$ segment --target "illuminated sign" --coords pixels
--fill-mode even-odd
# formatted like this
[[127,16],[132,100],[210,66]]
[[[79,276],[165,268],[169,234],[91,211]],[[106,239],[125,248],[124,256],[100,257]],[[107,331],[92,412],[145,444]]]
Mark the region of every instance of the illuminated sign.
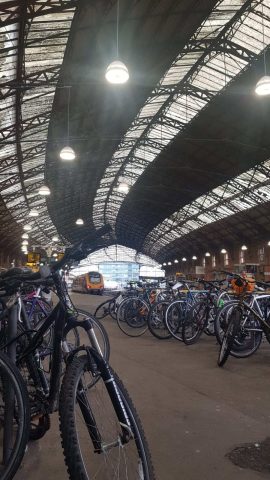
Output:
[[39,263],[40,261],[40,254],[38,253],[32,252],[28,252],[27,257],[27,263]]

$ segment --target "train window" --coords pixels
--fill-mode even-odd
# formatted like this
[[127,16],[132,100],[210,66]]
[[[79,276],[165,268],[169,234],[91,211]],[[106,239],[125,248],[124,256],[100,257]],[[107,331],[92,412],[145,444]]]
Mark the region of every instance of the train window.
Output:
[[90,272],[89,275],[91,284],[92,283],[100,283],[101,280],[100,275],[99,273]]

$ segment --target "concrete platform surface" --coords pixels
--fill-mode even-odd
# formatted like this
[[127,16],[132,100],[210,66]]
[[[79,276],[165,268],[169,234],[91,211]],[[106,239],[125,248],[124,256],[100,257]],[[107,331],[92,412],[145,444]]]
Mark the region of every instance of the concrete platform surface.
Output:
[[[243,360],[230,358],[223,370],[217,367],[218,348],[214,339],[203,336],[198,344],[188,347],[175,340],[159,341],[147,333],[141,338],[129,338],[122,333],[111,319],[105,319],[104,324],[110,336],[111,348],[111,363],[122,379],[130,393],[142,420],[149,443],[156,472],[157,480],[258,480],[270,476],[248,469],[242,469],[231,463],[225,456],[234,447],[243,443],[259,443],[270,435],[270,346],[266,342],[253,357]],[[57,413],[52,418],[52,427],[45,437],[38,442],[30,444],[22,466],[16,476],[16,480],[26,480],[68,479],[63,459],[59,435]],[[77,306],[91,311],[103,300],[97,296],[73,294],[73,300]]]

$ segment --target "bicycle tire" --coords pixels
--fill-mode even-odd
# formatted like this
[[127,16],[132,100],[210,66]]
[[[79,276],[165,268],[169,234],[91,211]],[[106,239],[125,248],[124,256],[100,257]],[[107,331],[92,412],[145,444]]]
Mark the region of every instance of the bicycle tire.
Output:
[[228,323],[228,318],[230,308],[234,308],[233,307],[238,305],[240,303],[236,300],[231,300],[233,301],[228,302],[222,307],[219,308],[215,317],[214,324],[214,329],[216,338],[219,344],[221,345],[224,333],[227,327]]
[[[12,408],[12,405],[8,404],[8,410],[13,412],[14,417],[13,426],[16,422],[19,428],[18,433],[18,438],[15,439],[15,444],[10,454],[6,466],[1,463],[0,472],[0,476],[1,480],[11,480],[15,475],[19,467],[24,456],[29,436],[30,422],[30,410],[27,390],[21,375],[17,367],[10,361],[9,357],[2,352],[0,352],[0,371],[1,387],[3,387],[3,392],[7,394],[6,388],[11,385],[13,386],[14,393],[17,403],[16,402],[17,408]],[[2,379],[9,379],[5,387],[3,386]],[[0,431],[3,425],[4,420],[1,423]]]
[[109,304],[110,300],[105,300],[107,301],[102,302],[96,309],[94,313],[95,318],[99,319],[97,320],[102,320],[104,318],[109,314],[109,309],[107,312],[104,307],[107,303],[109,307]]
[[112,319],[116,321],[117,319],[116,303],[115,299],[114,299],[110,301],[109,306],[109,315],[110,315]]
[[133,337],[138,337],[143,335],[148,329],[147,318],[150,307],[144,300],[138,297],[126,297],[121,303],[118,308],[117,313],[117,323],[120,330],[128,336]]
[[239,309],[235,309],[232,314],[226,331],[223,338],[219,353],[218,360],[218,366],[221,367],[225,364],[230,354],[231,349],[233,345],[235,337],[237,334],[240,328],[241,315],[241,311]]
[[165,322],[168,330],[174,338],[179,341],[183,342],[182,333],[182,327],[185,320],[186,310],[186,302],[182,300],[175,300],[174,302],[170,303],[166,311],[165,316]]
[[[165,340],[171,338],[172,334],[168,330],[165,321],[165,316],[167,308],[169,304],[167,301],[161,300],[161,301],[154,303],[151,307],[149,311],[147,321],[149,330],[153,336],[161,340]],[[163,331],[163,334],[159,333]]]
[[[197,342],[201,336],[207,324],[209,311],[207,315],[207,306],[204,301],[199,301],[193,305],[189,311],[186,319],[183,323],[182,332],[182,336],[183,340],[186,345],[191,345]],[[199,317],[200,313],[202,316]],[[196,327],[194,332],[194,327]]]
[[[85,433],[88,440],[87,446],[85,440],[80,444],[80,415],[75,411],[78,406],[77,390],[83,384],[81,378],[89,372],[88,367],[89,361],[87,356],[83,355],[75,358],[67,368],[61,389],[59,415],[63,450],[70,480],[89,480],[93,478],[100,480],[107,478],[113,478],[117,470],[118,478],[133,480],[141,478],[145,480],[155,480],[150,453],[140,420],[129,396],[119,377],[113,372],[114,379],[127,414],[135,440],[130,440],[126,445],[120,444],[121,440],[118,432],[120,428],[115,411],[115,407],[107,392],[105,384],[102,377],[95,387],[88,390],[90,398],[85,405],[94,421],[94,426],[102,435],[102,443],[104,450],[97,454],[88,447],[92,445],[88,429],[85,425],[82,417],[82,427],[86,428]],[[131,448],[133,454],[133,446],[137,457],[134,463],[136,477],[131,474],[133,466],[128,463],[128,448]],[[107,422],[106,418],[107,408],[106,401],[114,419]],[[104,402],[99,415],[97,399]],[[107,433],[108,428],[116,428],[116,433]],[[116,470],[113,463],[114,457],[118,463]],[[98,396],[95,389],[99,389],[102,394]],[[104,427],[100,429],[100,423],[105,422]],[[107,455],[105,462],[102,458],[103,454]],[[124,463],[120,462],[124,455]],[[109,441],[113,436],[114,442]],[[115,446],[116,452],[112,451]],[[110,449],[108,454],[106,448]]]

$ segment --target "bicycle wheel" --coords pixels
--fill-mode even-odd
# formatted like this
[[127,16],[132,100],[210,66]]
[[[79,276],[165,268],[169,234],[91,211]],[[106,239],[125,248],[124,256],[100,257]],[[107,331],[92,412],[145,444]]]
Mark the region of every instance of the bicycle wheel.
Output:
[[239,303],[237,300],[235,301],[231,301],[227,303],[222,307],[218,309],[217,313],[214,320],[214,328],[216,337],[219,344],[221,345],[223,338],[225,332],[228,326],[229,319],[230,315],[233,310]]
[[207,324],[209,311],[207,304],[203,301],[197,303],[192,306],[182,327],[182,336],[183,340],[186,345],[190,345],[196,343],[199,339],[203,332]]
[[169,305],[166,311],[165,316],[165,322],[168,330],[174,338],[180,341],[183,341],[182,335],[182,331],[183,323],[186,317],[186,313],[187,303],[182,300],[176,300]]
[[227,329],[224,334],[222,342],[219,353],[218,362],[218,366],[221,367],[225,364],[228,358],[236,336],[240,328],[241,312],[238,308],[235,308],[231,314]]
[[148,327],[151,333],[157,338],[162,340],[171,338],[172,334],[168,330],[165,321],[165,314],[169,304],[165,301],[161,301],[152,305],[148,315],[147,321],[148,323]]
[[234,343],[233,343],[230,354],[237,358],[246,358],[250,356],[255,353],[261,344],[263,331],[258,320],[251,311],[247,307],[243,305],[240,323],[240,327],[235,337]]
[[117,323],[122,332],[128,336],[137,337],[143,335],[146,331],[148,329],[147,318],[150,307],[144,300],[138,297],[128,297],[122,301],[117,311]]
[[109,304],[110,300],[105,300],[107,301],[102,302],[96,309],[94,313],[95,319],[96,317],[99,321],[100,320],[106,317],[109,313]]
[[11,480],[14,476],[20,465],[24,455],[28,440],[30,424],[30,411],[28,397],[26,387],[17,368],[6,355],[0,352],[0,443],[2,451],[0,467],[0,476],[1,480]]
[[[134,480],[151,480],[155,479],[149,450],[139,418],[124,386],[115,373],[113,373],[115,382],[122,402],[126,411],[128,428],[131,434],[131,439],[126,443],[122,443],[122,428],[117,417],[114,404],[109,395],[105,384],[102,378],[91,389],[87,388],[92,376],[88,368],[89,360],[87,356],[81,356],[74,359],[67,369],[61,388],[59,413],[60,417],[60,427],[66,465],[67,465],[70,480],[88,480],[92,479],[101,480],[109,479]],[[92,418],[86,424],[85,418]],[[98,442],[99,449],[94,441]]]
[[109,313],[113,320],[117,320],[117,309],[116,302],[115,300],[111,300],[109,304]]

